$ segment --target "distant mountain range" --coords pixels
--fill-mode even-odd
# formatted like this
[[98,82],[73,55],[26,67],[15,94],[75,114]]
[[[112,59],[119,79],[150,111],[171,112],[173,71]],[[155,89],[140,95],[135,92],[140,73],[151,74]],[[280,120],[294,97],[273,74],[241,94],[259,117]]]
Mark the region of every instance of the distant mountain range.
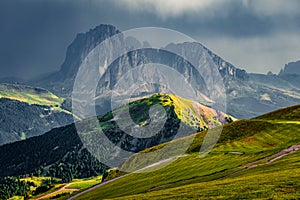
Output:
[[[121,32],[116,27],[109,25],[101,25],[84,33],[78,34],[68,49],[60,71],[45,75],[29,81],[11,77],[0,79],[0,196],[11,197],[15,190],[3,177],[12,176],[47,176],[60,178],[62,182],[69,182],[75,178],[84,178],[104,174],[104,181],[119,175],[112,169],[114,176],[110,176],[106,170],[112,166],[107,166],[97,156],[109,159],[113,156],[118,158],[121,169],[130,169],[135,166],[148,168],[150,160],[154,167],[166,162],[159,156],[149,160],[143,159],[143,153],[156,151],[171,143],[176,149],[194,136],[195,137],[182,158],[162,170],[149,175],[145,173],[129,175],[124,179],[114,182],[114,188],[108,183],[104,190],[95,190],[81,197],[87,199],[92,196],[109,198],[133,195],[155,197],[162,187],[163,196],[168,196],[169,188],[197,183],[201,192],[208,181],[220,181],[229,176],[234,178],[236,174],[241,175],[246,174],[248,180],[256,183],[257,179],[247,170],[261,166],[263,170],[265,166],[295,151],[293,145],[299,147],[299,105],[280,110],[258,117],[257,116],[274,110],[292,105],[300,104],[300,84],[299,61],[287,64],[278,75],[249,73],[230,64],[199,43],[188,43],[170,44],[160,49],[145,48],[128,52],[118,58],[109,66],[95,68],[104,73],[98,83],[96,91],[96,116],[82,119],[72,113],[72,94],[74,82],[80,66],[88,54],[99,44],[107,38]],[[111,91],[124,74],[140,64],[159,63],[173,68],[191,83],[199,100],[187,99],[168,92],[167,88],[173,85],[167,82],[165,86],[150,84],[136,90],[129,103],[115,108],[111,108]],[[214,102],[209,99],[209,92],[206,85],[207,77],[197,72],[192,64],[174,53],[169,53],[170,48],[175,52],[187,52],[201,50],[207,63],[217,67],[225,87],[227,111],[213,109]],[[212,152],[204,160],[199,159],[199,150],[208,129],[219,132],[226,123],[218,142]],[[270,177],[288,178],[292,179],[298,171],[293,169],[298,157],[293,157],[286,165],[296,172],[290,176],[277,164]],[[146,79],[155,75],[158,83],[163,82],[166,76],[157,73],[157,69],[149,67],[147,72],[134,74],[141,79]],[[195,197],[195,190],[182,189],[187,192],[176,191],[176,196],[182,193],[183,197]],[[111,150],[117,146],[133,155],[128,158],[117,150],[111,155]],[[114,145],[107,146],[99,136],[102,130],[106,140]],[[290,188],[296,184],[291,182],[286,186],[282,186],[282,180],[277,188]],[[124,84],[125,88],[133,84],[132,78],[127,78]],[[24,197],[26,192],[36,195],[29,186],[22,191]],[[136,48],[144,45],[131,38]],[[89,150],[90,146],[98,150],[94,155]],[[132,190],[132,181],[138,185]],[[121,38],[120,43],[126,42],[126,38]],[[257,198],[257,194],[250,194],[252,198]],[[172,82],[179,80],[174,76]],[[222,183],[221,193],[225,191]],[[253,118],[247,121],[242,118]],[[266,175],[260,172],[259,177]],[[120,119],[123,127],[119,126]],[[231,188],[225,195],[230,194]],[[127,102],[123,98],[119,101]],[[236,118],[241,119],[234,123]],[[176,135],[179,129],[181,134]],[[20,180],[14,180],[20,184]]]
[[279,76],[282,76],[290,74],[291,76],[291,74],[295,74],[300,75],[300,61],[295,61],[297,62],[291,62],[285,65],[284,69],[281,69],[280,74],[279,72]]
[[[239,119],[253,117],[284,107],[300,103],[300,85],[299,62],[290,63],[277,75],[252,74],[237,68],[214,53],[199,43],[185,43],[181,44],[170,44],[159,50],[147,49],[132,51],[120,57],[107,68],[103,76],[99,81],[96,93],[96,109],[97,115],[101,115],[111,111],[110,92],[122,75],[138,65],[150,63],[160,63],[171,67],[181,73],[186,79],[191,80],[192,86],[201,100],[201,94],[207,95],[208,93],[205,83],[205,78],[195,71],[190,63],[166,50],[171,49],[176,52],[184,52],[191,49],[203,49],[208,57],[212,60],[217,67],[223,80],[226,91],[227,101],[227,110],[226,112]],[[64,98],[59,107],[64,109],[56,109],[48,105],[36,103],[30,103],[5,97],[1,97],[2,120],[11,121],[5,123],[0,127],[5,130],[1,137],[0,144],[14,141],[45,133],[52,128],[72,123],[71,113],[60,111],[72,111],[71,97],[74,83],[79,67],[90,51],[107,38],[120,33],[118,29],[111,25],[100,25],[84,33],[78,34],[68,48],[66,53],[66,57],[61,67],[60,71],[45,75],[30,81],[25,81],[14,77],[0,79],[0,82],[15,83],[26,85],[31,87],[21,86],[25,88],[45,88],[50,91],[60,99]],[[154,93],[165,92],[165,88],[155,85],[148,85],[138,90],[132,98],[137,99],[154,94]],[[149,70],[147,74],[139,74],[140,77],[145,78],[153,76],[157,72]],[[27,118],[34,122],[31,127],[21,114],[23,109],[26,113]],[[134,41],[133,42],[138,48],[144,45]],[[157,82],[163,81],[165,77],[159,76]],[[210,106],[210,102],[200,101],[203,103]],[[132,80],[128,79],[127,84],[132,84]],[[30,99],[30,96],[23,96],[23,98]],[[6,90],[0,87],[0,92]]]
[[[262,74],[250,74],[243,70],[239,69],[215,54],[207,48],[198,43],[185,43],[183,44],[171,44],[174,51],[183,52],[188,49],[195,48],[195,46],[201,46],[211,58],[217,66],[222,77],[225,85],[227,97],[227,112],[238,118],[251,118],[267,112],[291,105],[294,105],[300,102],[299,83],[298,77],[291,78],[285,78],[284,73],[298,73],[294,64],[289,64],[283,72],[270,78],[270,76]],[[102,114],[110,110],[107,100],[107,91],[114,87],[121,75],[137,65],[154,62],[164,64],[172,67],[182,73],[187,78],[194,80],[193,87],[200,93],[207,93],[202,86],[205,78],[196,73],[190,73],[192,70],[192,66],[183,60],[161,49],[159,52],[152,50],[139,50],[126,54],[119,58],[107,68],[103,78],[99,81],[97,93],[97,98],[102,100],[96,104],[98,114]],[[101,25],[85,33],[78,34],[67,50],[66,57],[60,71],[54,73],[28,83],[32,85],[46,88],[58,95],[67,98],[71,96],[73,84],[79,67],[83,60],[93,48],[107,38],[121,32],[116,27],[109,25]],[[159,92],[163,89],[162,88],[150,86],[142,90],[137,96],[142,96]],[[142,46],[142,44],[135,43],[133,45]]]

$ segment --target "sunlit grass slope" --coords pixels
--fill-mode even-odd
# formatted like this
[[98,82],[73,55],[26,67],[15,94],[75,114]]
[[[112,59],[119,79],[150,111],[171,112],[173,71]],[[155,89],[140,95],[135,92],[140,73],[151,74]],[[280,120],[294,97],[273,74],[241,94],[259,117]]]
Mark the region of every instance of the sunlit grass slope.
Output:
[[[186,124],[192,127],[215,127],[221,125],[226,122],[224,117],[230,117],[235,120],[233,117],[226,114],[220,111],[212,109],[197,102],[183,98],[173,94],[154,94],[152,96],[135,101],[129,104],[130,113],[133,120],[141,125],[147,125],[148,122],[141,120],[146,117],[143,115],[148,115],[150,107],[156,104],[159,104],[166,108],[167,107],[173,107],[177,117],[179,119]],[[123,110],[127,108],[126,106],[120,108],[116,110],[116,113]],[[108,113],[107,117],[111,117],[112,113]]]
[[300,195],[300,164],[299,160],[300,156],[300,151],[287,156],[271,164],[257,167],[249,170],[237,175],[230,177],[217,180],[207,181],[200,181],[176,187],[176,186],[147,193],[136,195],[121,197],[115,199],[186,199],[190,198],[195,199],[299,199]]
[[[53,187],[46,191],[38,194],[36,195],[28,195],[27,199],[35,199],[39,198],[48,199],[65,199],[71,196],[72,193],[76,193],[86,189],[101,182],[102,176],[95,176],[97,177],[93,177],[81,179],[75,179],[71,181],[73,182],[67,183],[60,183],[59,181],[60,179],[55,178],[55,179],[58,183],[53,184]],[[33,182],[35,186],[31,187],[31,191],[35,191],[37,187],[39,187],[46,184],[44,183],[51,179],[50,177],[36,177],[32,176],[34,177],[23,178],[20,180],[31,182]],[[18,199],[22,200],[25,198],[22,196],[15,196],[9,199],[12,200],[18,200]]]
[[[300,168],[299,151],[285,156],[271,163],[268,163],[273,155],[293,145],[300,144],[300,125],[298,122],[300,114],[300,105],[274,112],[256,119],[237,121],[224,126],[221,136],[217,144],[209,154],[203,158],[199,158],[199,150],[206,132],[196,133],[194,141],[188,150],[186,156],[178,158],[177,160],[156,171],[145,173],[134,173],[114,181],[81,196],[77,199],[94,199],[115,198],[119,197],[125,199],[162,199],[177,198],[182,199],[193,198],[197,199],[218,198],[230,199],[277,198],[286,198],[295,199],[299,198],[300,182]],[[143,162],[142,153],[137,153],[126,162],[123,167],[129,167],[137,162]],[[174,146],[179,145],[190,137],[171,142]],[[154,151],[167,145],[163,144],[143,151]],[[255,161],[259,161],[253,167],[250,163]]]
[[173,94],[169,94],[168,96],[165,95],[157,96],[161,101],[163,105],[174,105],[177,116],[184,122],[191,126],[210,127],[214,127],[222,124],[218,118],[218,117],[215,116],[222,116],[224,120],[224,116],[230,117],[225,114],[221,112],[205,106],[197,102],[180,97]]
[[28,86],[7,84],[0,84],[0,98],[5,98],[18,101],[27,103],[31,105],[32,104],[47,106],[56,107],[60,107],[64,100],[64,99],[58,97],[52,93],[44,89],[37,88],[33,88]]

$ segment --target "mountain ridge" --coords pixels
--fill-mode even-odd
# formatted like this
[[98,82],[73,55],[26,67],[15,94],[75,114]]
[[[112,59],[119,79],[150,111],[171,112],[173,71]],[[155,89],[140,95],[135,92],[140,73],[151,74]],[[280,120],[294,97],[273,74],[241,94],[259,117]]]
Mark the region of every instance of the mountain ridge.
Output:
[[279,74],[277,75],[282,76],[286,75],[295,74],[300,75],[300,59],[299,61],[291,62],[290,62],[284,66],[284,68],[280,70]]
[[[195,138],[189,149],[184,156],[178,157],[163,161],[155,157],[146,157],[142,153],[157,151],[162,149],[163,145],[155,146],[133,155],[124,164],[120,170],[142,165],[149,159],[155,163],[135,173],[128,174],[124,176],[120,175],[116,178],[98,185],[86,191],[76,195],[76,199],[115,198],[120,199],[148,199],[153,198],[158,199],[173,198],[211,198],[217,196],[230,199],[261,198],[298,198],[299,176],[297,175],[299,171],[299,148],[300,138],[298,132],[300,125],[298,120],[300,115],[299,109],[300,105],[296,105],[291,107],[286,108],[269,113],[254,119],[237,121],[224,126],[223,131],[218,142],[209,154],[203,158],[199,158],[199,150],[204,138],[205,132],[195,133]],[[168,145],[179,146],[190,138],[186,137],[171,141]],[[131,187],[134,180],[135,187]]]
[[106,24],[102,24],[92,29],[85,33],[78,33],[75,38],[67,48],[66,55],[64,60],[59,71],[52,73],[41,78],[37,78],[28,82],[28,84],[36,86],[40,86],[46,88],[59,95],[63,97],[70,97],[72,91],[71,91],[75,78],[78,68],[82,61],[92,49],[100,43],[107,38],[120,32],[114,26]]
[[0,145],[26,139],[30,137],[40,135],[56,127],[62,126],[73,122],[73,117],[71,112],[64,109],[64,99],[58,97],[52,93],[44,89],[31,87],[17,84],[0,84]]
[[[286,91],[273,90],[273,87],[268,87],[260,82],[256,83],[250,74],[243,70],[239,69],[215,54],[203,45],[200,44],[210,57],[217,66],[226,90],[228,113],[238,118],[250,118],[287,106],[297,104],[300,100],[299,98],[291,97],[291,95],[285,95]],[[83,59],[92,49],[108,37],[121,33],[113,25],[101,25],[85,33],[78,34],[68,49],[66,54],[66,58],[61,67],[60,71],[53,74],[40,80],[30,82],[32,85],[44,87],[57,94],[63,97],[67,97],[68,105],[71,105],[71,96],[74,80],[78,69]],[[115,86],[115,82],[120,79],[117,72],[126,72],[138,64],[143,64],[155,61],[163,61],[162,56],[156,55],[154,51],[139,50],[122,56],[110,66],[109,65],[103,78],[99,81],[96,93],[97,99],[96,106],[97,114],[103,114],[111,110],[109,106],[110,100],[108,91]],[[178,59],[174,56],[168,55],[168,59],[163,62],[165,65],[173,67],[177,70],[186,71],[192,71],[191,66],[183,60]],[[192,85],[196,89],[198,93],[205,93],[205,88],[201,87],[205,84],[205,78],[198,74],[193,74],[183,73],[186,78],[194,80],[196,84]],[[162,87],[150,86],[144,88],[142,93],[137,95],[143,95],[164,92]],[[186,48],[193,48],[194,43],[186,43],[184,44],[169,44],[175,51],[182,51]],[[279,100],[273,102],[274,98],[269,101],[262,100],[261,95],[272,95],[276,96],[280,96]],[[286,78],[290,83],[296,85],[299,89],[299,84],[297,84],[298,78]],[[130,38],[134,45],[143,46],[142,44],[135,42],[135,38]],[[279,80],[279,76],[274,78]],[[276,80],[272,82],[276,84]],[[295,91],[298,95],[299,91]],[[119,43],[125,42],[125,40]]]
[[[81,139],[78,135],[75,125],[71,124],[64,127],[56,128],[40,136],[33,137],[26,140],[0,146],[0,164],[1,162],[0,176],[22,175],[35,174],[39,173],[46,175],[55,176],[61,178],[67,176],[71,173],[73,177],[86,177],[91,174],[96,175],[102,173],[106,166],[97,161],[84,147]],[[158,104],[163,105],[166,111],[168,117],[163,129],[159,131],[156,135],[141,141],[129,139],[132,136],[123,137],[124,133],[115,126],[115,122],[112,121],[113,117],[111,112],[101,116],[97,119],[107,137],[116,144],[121,144],[123,149],[127,149],[128,151],[137,152],[143,149],[169,140],[175,136],[171,133],[176,131],[181,121],[174,110],[173,105],[184,110],[180,118],[184,118],[185,123],[183,127],[186,132],[183,134],[187,135],[196,131],[203,130],[209,127],[214,127],[228,122],[226,118],[231,117],[223,113],[218,112],[187,100],[172,95],[172,98],[168,95],[157,94],[149,98],[145,98],[132,103],[129,105],[132,117],[136,124],[142,127],[147,125],[150,121],[148,114],[150,106]],[[92,138],[95,130],[89,119],[79,122],[85,129],[85,136]],[[193,112],[204,112],[196,118]],[[122,114],[122,109],[117,109],[116,112]],[[62,171],[58,166],[65,166]],[[152,119],[155,124],[157,119]],[[176,99],[175,103],[170,99]],[[206,108],[202,111],[198,110]],[[190,109],[189,113],[186,109]],[[87,163],[94,163],[90,165]],[[139,110],[139,112],[134,111]]]

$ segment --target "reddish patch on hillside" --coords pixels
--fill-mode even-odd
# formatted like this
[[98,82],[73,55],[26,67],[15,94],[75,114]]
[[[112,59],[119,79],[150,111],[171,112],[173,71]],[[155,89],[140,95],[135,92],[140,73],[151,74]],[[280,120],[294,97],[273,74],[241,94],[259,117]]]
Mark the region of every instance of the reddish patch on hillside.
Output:
[[250,137],[243,139],[243,143],[244,141],[245,143],[250,142],[254,140],[253,137]]

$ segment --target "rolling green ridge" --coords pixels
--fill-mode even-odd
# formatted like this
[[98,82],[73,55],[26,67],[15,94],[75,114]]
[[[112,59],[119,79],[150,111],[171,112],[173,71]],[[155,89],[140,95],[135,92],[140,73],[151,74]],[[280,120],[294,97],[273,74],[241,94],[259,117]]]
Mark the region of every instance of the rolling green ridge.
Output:
[[292,106],[284,109],[275,111],[258,117],[256,119],[274,120],[283,120],[296,121],[300,121],[300,114],[299,116],[300,111],[300,107],[298,106]]
[[[109,139],[116,144],[120,144],[123,148],[133,152],[137,152],[146,148],[165,142],[172,140],[180,123],[183,122],[183,129],[186,135],[195,133],[197,129],[205,129],[209,127],[213,127],[227,122],[225,117],[230,118],[231,117],[219,111],[214,110],[192,101],[173,95],[157,94],[150,97],[142,99],[132,102],[128,105],[119,108],[114,111],[95,118],[98,123],[94,124],[94,118],[83,120],[77,123],[85,134],[79,137],[74,123],[73,124],[54,129],[45,134],[10,144],[6,144],[0,147],[0,177],[13,176],[20,176],[24,177],[37,176],[43,176],[60,178],[64,182],[68,182],[75,178],[82,178],[100,175],[108,168],[89,153],[84,147],[80,137],[84,137],[85,141],[92,145],[97,141],[92,137],[99,131],[100,127]],[[145,127],[150,123],[155,123],[161,120],[159,113],[155,112],[156,117],[150,120],[149,111],[152,105],[162,105],[166,115],[166,120],[164,125],[160,131],[152,137],[144,139],[136,139],[122,131],[117,125],[114,119],[114,116],[122,117],[127,107],[135,126]],[[130,128],[133,124],[129,124],[126,128]]]
[[285,157],[275,163],[251,169],[242,173],[226,178],[217,179],[210,181],[204,181],[192,182],[176,186],[176,185],[166,188],[143,194],[122,197],[114,199],[186,199],[190,198],[195,199],[299,199],[300,194],[299,171],[300,166],[299,162],[300,152],[295,153]]
[[22,85],[10,84],[0,84],[0,145],[13,142],[40,135],[56,127],[64,126],[73,122],[73,118],[72,113],[64,109],[64,99],[58,97],[45,89],[31,87]]
[[[109,112],[98,119],[101,127],[111,141],[116,144],[121,143],[122,148],[129,151],[137,152],[149,147],[172,140],[176,134],[181,122],[184,135],[189,135],[199,130],[203,130],[221,125],[227,123],[226,117],[229,119],[233,119],[228,115],[204,106],[198,103],[170,94],[156,94],[150,97],[135,101],[127,105],[117,109],[113,112]],[[150,123],[154,124],[151,130],[141,131],[141,135],[149,133],[146,131],[159,130],[154,136],[145,138],[137,138],[125,133],[119,128],[115,120],[114,115],[121,119],[127,119],[126,110],[128,109],[132,119],[139,127],[143,127],[149,125]],[[166,114],[166,120],[163,129],[159,127],[160,122],[163,121],[160,111],[154,111],[155,118],[150,119],[149,114],[149,109],[155,105],[162,105]],[[99,129],[98,125],[90,126],[91,123],[88,120],[82,123],[85,123],[89,125],[82,125],[87,128],[82,132],[92,132],[95,130]],[[86,134],[82,136],[84,137],[87,135],[86,143],[91,143],[97,141],[97,134],[95,134],[96,138],[94,138],[92,134]],[[124,125],[125,128],[129,133],[133,125],[130,123]]]
[[31,105],[34,104],[44,106],[48,106],[58,108],[60,108],[62,103],[63,103],[64,99],[58,97],[52,93],[44,89],[39,88],[35,88],[28,86],[21,85],[5,84],[0,84],[0,98],[5,98],[18,101],[27,103]]
[[[213,199],[217,198],[224,199],[267,199],[271,198],[276,199],[297,199],[300,195],[300,170],[299,151],[293,151],[289,153],[284,153],[284,151],[294,145],[300,145],[300,125],[299,121],[300,113],[300,105],[297,105],[261,116],[255,119],[238,121],[225,125],[220,138],[217,144],[207,156],[203,158],[199,158],[199,150],[202,143],[206,131],[200,132],[195,134],[195,138],[186,155],[178,158],[173,162],[168,162],[160,163],[166,167],[148,173],[145,168],[145,173],[134,173],[120,178],[80,196],[75,199],[110,199],[114,198],[125,199],[186,199],[190,198],[199,199]],[[142,158],[144,152],[157,150],[162,148],[166,144],[162,144],[143,151],[132,156],[122,167],[129,168],[133,165],[142,165],[145,159]],[[179,145],[192,136],[190,136],[170,142],[175,146]],[[151,159],[157,161],[155,157]]]

